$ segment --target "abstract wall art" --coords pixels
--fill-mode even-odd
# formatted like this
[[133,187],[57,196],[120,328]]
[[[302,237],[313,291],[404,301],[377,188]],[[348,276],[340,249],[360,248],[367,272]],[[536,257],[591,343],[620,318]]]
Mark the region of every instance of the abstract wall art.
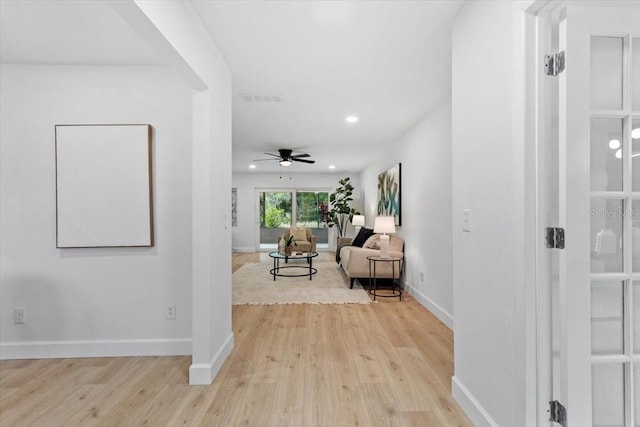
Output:
[[395,225],[401,226],[401,163],[398,164],[386,171],[378,175],[377,194],[377,212],[379,216],[393,216],[395,220]]
[[231,214],[232,222],[232,227],[237,227],[237,188],[233,186],[232,191],[232,210]]

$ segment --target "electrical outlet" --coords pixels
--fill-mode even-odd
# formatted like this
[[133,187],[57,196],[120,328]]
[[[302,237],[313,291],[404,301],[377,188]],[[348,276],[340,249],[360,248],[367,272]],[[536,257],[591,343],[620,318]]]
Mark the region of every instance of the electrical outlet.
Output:
[[166,319],[169,320],[175,320],[176,318],[176,303],[166,304]]
[[25,320],[25,308],[23,307],[14,307],[13,318],[14,324],[24,324]]

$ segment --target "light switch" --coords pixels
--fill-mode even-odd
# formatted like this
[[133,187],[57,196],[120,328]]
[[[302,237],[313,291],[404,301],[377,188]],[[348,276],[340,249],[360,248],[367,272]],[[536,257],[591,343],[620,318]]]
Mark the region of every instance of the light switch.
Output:
[[470,210],[468,209],[463,209],[463,220],[462,231],[467,232],[471,232],[470,223]]

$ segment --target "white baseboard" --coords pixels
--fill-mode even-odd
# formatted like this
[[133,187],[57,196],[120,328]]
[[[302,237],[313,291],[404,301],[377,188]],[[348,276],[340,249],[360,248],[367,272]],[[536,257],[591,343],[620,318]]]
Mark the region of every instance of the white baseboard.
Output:
[[8,342],[0,343],[0,360],[19,359],[71,358],[96,357],[154,356],[190,355],[192,351],[192,338],[182,338],[180,339],[152,339],[130,340],[98,340],[76,341],[44,341],[22,342]]
[[247,247],[243,247],[237,248],[236,247],[232,248],[232,250],[233,252],[246,253],[256,252],[256,250],[253,246],[253,248]]
[[498,423],[492,418],[463,384],[462,384],[455,375],[452,379],[452,395],[463,410],[476,427],[499,427]]
[[410,284],[411,283],[404,281],[405,290],[414,297],[418,302],[426,308],[432,313],[450,329],[453,330],[454,322],[453,316],[428,297],[421,292],[415,287]]
[[209,363],[192,364],[189,369],[189,385],[210,385],[213,381],[227,358],[231,352],[234,346],[234,335],[231,333]]

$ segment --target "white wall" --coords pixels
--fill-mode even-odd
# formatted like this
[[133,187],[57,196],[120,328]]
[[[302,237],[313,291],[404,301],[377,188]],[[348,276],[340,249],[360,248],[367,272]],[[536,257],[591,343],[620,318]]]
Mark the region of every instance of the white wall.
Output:
[[[277,173],[262,173],[256,172],[234,172],[232,178],[232,186],[238,188],[238,209],[237,214],[238,226],[233,228],[233,249],[237,251],[256,251],[257,243],[256,226],[257,222],[256,199],[256,189],[309,189],[333,192],[339,184],[338,180],[349,176],[354,187],[353,201],[350,205],[357,210],[363,210],[363,192],[358,174],[350,174],[337,172],[332,174],[304,173],[281,174]],[[346,235],[353,235],[353,230],[349,224]],[[335,239],[329,238],[330,244],[335,243]]]
[[[368,227],[372,227],[377,208],[377,175],[398,162],[402,163],[401,192],[402,226],[396,228],[398,235],[405,239],[405,287],[418,301],[432,312],[449,327],[453,328],[452,246],[451,239],[451,110],[450,99],[444,99],[437,108],[428,114],[396,142],[389,144],[389,149],[380,156],[380,160],[363,171],[361,175],[361,180],[365,193],[365,213]],[[448,58],[444,58],[444,64],[449,64]]]
[[192,364],[189,370],[190,384],[210,384],[233,348],[234,342],[231,322],[231,228],[229,223],[231,215],[231,72],[190,3],[131,0],[110,3],[118,13],[140,33],[150,45],[163,55],[165,61],[195,90],[192,100],[193,119],[192,124],[192,275],[193,339]]
[[[0,237],[0,349],[2,358],[143,354],[191,354],[191,91],[166,67],[115,67],[3,65],[0,74],[0,144],[1,148]],[[153,126],[153,178],[156,245],[147,248],[56,249],[55,198],[55,155],[54,124],[93,124],[148,123]],[[12,319],[13,307],[25,307],[25,325],[14,325]],[[174,302],[177,307],[176,320],[166,320],[165,305]]]
[[[527,310],[525,285],[527,281],[525,247],[527,229],[532,228],[526,213],[527,198],[534,193],[527,193],[527,149],[523,132],[524,111],[524,8],[532,2],[467,2],[454,21],[452,44],[452,69],[453,211],[453,254],[455,369],[452,393],[476,425],[526,426],[528,406],[527,390],[531,385],[526,378],[526,341],[525,314]],[[471,232],[462,232],[462,209],[470,209]]]

